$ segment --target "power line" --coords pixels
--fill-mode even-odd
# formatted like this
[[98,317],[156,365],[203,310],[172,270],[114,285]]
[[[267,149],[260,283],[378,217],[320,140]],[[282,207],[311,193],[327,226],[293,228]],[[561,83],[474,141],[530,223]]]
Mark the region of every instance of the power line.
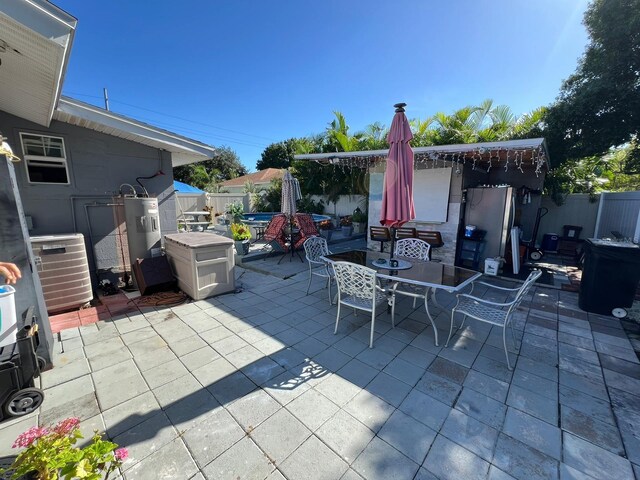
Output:
[[[124,105],[168,117],[173,118],[195,124],[230,132],[233,133],[265,140],[272,142],[277,141],[268,137],[264,137],[246,133],[241,131],[234,130],[205,123],[191,120],[181,117],[146,108],[135,105],[132,104],[111,99],[110,102]],[[85,97],[102,99],[103,97],[91,95],[68,92],[69,95],[83,96]]]
[[170,128],[177,131],[176,133],[184,132],[184,133],[200,135],[220,141],[224,141],[242,145],[263,148],[268,144],[262,144],[246,140],[242,140],[222,135],[213,134],[207,131],[193,129],[149,118],[141,117],[137,116],[136,119],[151,122],[156,126],[163,128]]

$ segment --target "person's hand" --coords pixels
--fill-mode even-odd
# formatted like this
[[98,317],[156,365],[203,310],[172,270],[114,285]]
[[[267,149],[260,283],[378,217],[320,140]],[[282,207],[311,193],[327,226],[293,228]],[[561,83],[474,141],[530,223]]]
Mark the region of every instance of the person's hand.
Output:
[[5,284],[15,284],[21,277],[21,273],[19,269],[15,264],[7,262],[0,262],[0,275],[5,277],[6,281]]

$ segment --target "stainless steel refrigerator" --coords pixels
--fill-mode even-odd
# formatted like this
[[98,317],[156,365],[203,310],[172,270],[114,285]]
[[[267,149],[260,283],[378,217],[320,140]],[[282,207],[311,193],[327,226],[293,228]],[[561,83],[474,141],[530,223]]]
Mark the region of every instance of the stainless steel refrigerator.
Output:
[[484,268],[484,258],[505,257],[507,242],[514,219],[514,189],[510,187],[488,187],[486,188],[468,188],[466,194],[465,212],[464,219],[465,225],[474,225],[478,229],[486,231],[484,239],[484,248],[481,255],[479,264],[480,268]]

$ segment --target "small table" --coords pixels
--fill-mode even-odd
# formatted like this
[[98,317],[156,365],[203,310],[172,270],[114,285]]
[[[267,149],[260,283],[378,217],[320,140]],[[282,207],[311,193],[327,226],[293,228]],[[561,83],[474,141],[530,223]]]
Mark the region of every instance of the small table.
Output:
[[265,221],[257,220],[248,220],[244,222],[255,230],[255,237],[252,242],[252,244],[262,239],[266,230],[267,226],[269,222]]
[[[206,211],[185,211],[187,212],[182,212],[183,220],[186,227],[203,227],[204,230],[210,223],[208,220],[204,221],[200,221],[200,217],[208,218],[210,216],[210,212]],[[189,231],[192,228],[188,228]]]
[[[425,261],[401,257],[396,257],[412,264],[411,268],[405,269],[395,269],[389,265],[390,254],[358,250],[352,250],[345,252],[333,254],[324,257],[328,262],[345,261],[372,268],[379,269],[375,275],[379,278],[386,279],[394,282],[405,283],[425,288],[425,309],[434,330],[435,344],[438,347],[438,335],[436,326],[428,308],[428,298],[430,292],[433,302],[438,306],[435,296],[435,292],[440,289],[453,293],[461,290],[481,276],[480,272],[438,262]],[[374,261],[382,258],[386,260],[386,266],[377,265]]]

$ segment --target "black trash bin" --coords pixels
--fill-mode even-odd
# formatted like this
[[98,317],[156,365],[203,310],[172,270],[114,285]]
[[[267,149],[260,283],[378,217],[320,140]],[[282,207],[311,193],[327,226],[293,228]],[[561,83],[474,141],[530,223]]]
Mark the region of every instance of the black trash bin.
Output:
[[640,277],[640,247],[631,243],[593,239],[587,239],[584,245],[584,264],[579,295],[579,305],[582,310],[594,313],[623,317],[627,314],[625,309],[632,306]]

